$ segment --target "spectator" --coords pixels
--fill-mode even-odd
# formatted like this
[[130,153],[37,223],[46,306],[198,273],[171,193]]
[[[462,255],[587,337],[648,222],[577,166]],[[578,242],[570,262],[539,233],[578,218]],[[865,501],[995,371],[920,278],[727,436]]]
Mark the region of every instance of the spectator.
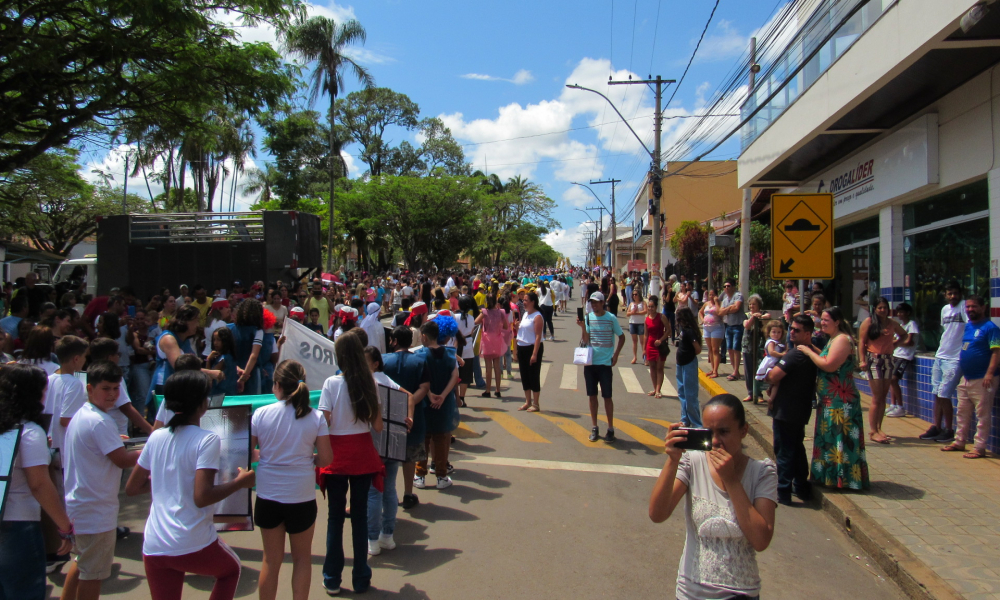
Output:
[[741,380],[740,367],[743,330],[743,298],[741,294],[736,288],[736,281],[732,278],[727,278],[724,283],[724,289],[721,299],[721,307],[718,314],[722,317],[725,327],[725,337],[729,360],[733,367],[733,373],[726,378],[730,381]]
[[911,318],[912,312],[912,306],[904,302],[897,305],[896,312],[902,328],[908,335],[905,340],[897,340],[897,344],[893,354],[893,364],[890,382],[892,405],[886,411],[886,417],[902,417],[906,414],[903,406],[902,391],[899,382],[905,377],[905,373],[914,362],[919,334],[919,328],[917,322]]
[[701,412],[698,405],[699,384],[698,379],[698,357],[702,350],[702,338],[700,329],[697,325],[694,314],[689,307],[678,308],[676,315],[678,332],[678,339],[675,368],[678,394],[681,405],[681,421],[687,427],[702,427]]
[[891,378],[893,353],[897,343],[907,341],[909,336],[899,323],[889,317],[890,309],[888,299],[878,296],[872,306],[871,316],[862,323],[858,338],[858,357],[860,369],[868,375],[872,393],[872,403],[869,409],[869,436],[873,442],[886,444],[892,439],[881,430]]
[[14,340],[19,340],[19,326],[22,320],[28,317],[29,307],[26,298],[15,296],[10,303],[10,315],[0,320],[0,327]]
[[[583,339],[581,343],[592,347],[592,360],[590,365],[584,366],[584,375],[592,423],[592,428],[589,440],[595,442],[600,439],[597,421],[598,407],[598,386],[600,386],[605,408],[608,426],[605,442],[610,443],[616,442],[613,417],[614,407],[612,389],[613,374],[612,367],[616,365],[620,353],[625,343],[625,335],[616,317],[605,311],[605,295],[596,291],[587,296],[593,313],[587,315],[583,321],[578,320],[577,324],[581,327]],[[617,337],[617,347],[613,346]]]
[[207,324],[208,315],[212,305],[211,299],[207,296],[207,292],[205,288],[202,284],[198,283],[193,287],[192,291],[194,296],[190,304],[199,310],[199,325],[204,328]]
[[985,300],[979,295],[971,295],[966,299],[965,308],[968,319],[963,336],[959,359],[962,377],[957,389],[958,398],[957,427],[954,441],[942,448],[942,451],[964,452],[966,442],[970,439],[969,434],[973,412],[978,420],[974,441],[974,449],[962,456],[971,459],[986,457],[986,445],[990,437],[993,401],[1000,379],[1000,329],[992,322],[987,314]]
[[262,352],[264,341],[264,312],[263,307],[259,301],[253,298],[248,298],[241,301],[236,311],[236,318],[235,323],[227,325],[233,334],[236,352],[235,358],[238,367],[243,370],[237,382],[237,393],[252,395],[259,395],[261,391],[261,384],[263,373],[263,360],[270,360],[270,352],[265,355]]
[[965,328],[968,318],[965,310],[960,306],[962,295],[961,286],[953,279],[945,288],[946,304],[942,307],[940,321],[942,332],[932,368],[931,390],[935,397],[933,414],[931,427],[918,437],[923,440],[949,443],[954,440],[952,396],[955,392],[961,377],[959,365],[959,355]]
[[18,361],[21,364],[28,364],[40,367],[49,375],[55,372],[60,365],[54,360],[53,352],[56,340],[50,327],[38,326],[32,329],[25,342],[24,349]]

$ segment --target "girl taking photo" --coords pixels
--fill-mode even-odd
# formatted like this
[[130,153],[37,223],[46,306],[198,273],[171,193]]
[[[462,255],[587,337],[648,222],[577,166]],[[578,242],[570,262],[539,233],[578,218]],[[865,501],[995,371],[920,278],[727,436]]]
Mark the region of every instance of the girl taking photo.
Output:
[[311,548],[317,511],[314,468],[329,465],[333,458],[326,419],[320,411],[310,408],[305,369],[296,360],[284,360],[275,370],[272,392],[279,401],[254,411],[251,422],[251,447],[259,448],[258,480],[254,519],[263,537],[263,561],[259,585],[260,600],[273,600],[277,595],[279,569],[284,558],[286,532],[290,541],[293,567],[292,596],[294,600],[306,600],[309,595],[311,568]]
[[239,469],[239,474],[230,482],[218,485],[214,483],[220,464],[221,442],[218,436],[199,427],[200,420],[207,410],[211,380],[200,371],[178,371],[168,379],[164,387],[164,402],[173,415],[166,426],[151,434],[124,489],[129,497],[151,492],[152,501],[144,532],[143,561],[152,600],[180,600],[186,573],[208,576],[216,579],[211,596],[213,600],[231,600],[235,595],[241,571],[240,559],[218,536],[213,523],[214,505],[239,490],[254,487],[255,471]]
[[704,451],[686,451],[677,447],[688,439],[678,423],[671,426],[665,441],[667,458],[650,498],[649,517],[655,523],[661,523],[669,518],[681,500],[685,501],[686,540],[677,575],[676,597],[680,600],[719,598],[748,600],[759,597],[761,588],[755,553],[764,551],[772,540],[777,502],[777,476],[775,464],[770,460],[757,461],[743,454],[742,440],[749,433],[743,406],[738,398],[730,394],[720,394],[706,404],[702,417],[705,427],[711,431],[711,448]]

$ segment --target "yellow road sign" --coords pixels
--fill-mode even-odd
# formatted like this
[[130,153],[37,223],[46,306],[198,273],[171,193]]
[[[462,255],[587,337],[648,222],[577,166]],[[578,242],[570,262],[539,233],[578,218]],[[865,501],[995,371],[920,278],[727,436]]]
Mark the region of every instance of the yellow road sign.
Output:
[[833,236],[833,198],[831,194],[774,194],[772,198],[772,225],[771,240],[772,278],[777,279],[832,279],[834,275]]

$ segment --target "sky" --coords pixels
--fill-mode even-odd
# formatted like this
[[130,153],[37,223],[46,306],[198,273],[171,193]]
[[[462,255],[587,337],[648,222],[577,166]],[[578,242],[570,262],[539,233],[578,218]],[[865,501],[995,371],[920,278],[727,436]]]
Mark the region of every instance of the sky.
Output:
[[[340,20],[357,19],[367,31],[367,43],[348,52],[371,71],[377,84],[405,94],[419,105],[422,117],[440,116],[461,145],[474,168],[507,178],[519,175],[540,185],[557,204],[553,217],[561,224],[544,238],[558,251],[580,264],[585,253],[584,232],[593,230],[598,213],[578,211],[601,203],[611,208],[611,185],[591,185],[598,198],[577,183],[616,178],[616,208],[619,224],[632,223],[631,206],[650,162],[649,156],[600,95],[564,87],[574,83],[600,91],[610,98],[640,136],[652,148],[653,93],[644,85],[607,86],[609,76],[619,80],[653,77],[680,79],[715,5],[715,0],[580,0],[573,2],[508,0],[503,3],[383,0],[358,3],[317,1],[308,12]],[[690,157],[671,143],[683,129],[697,121],[685,116],[703,114],[713,92],[748,52],[749,38],[772,18],[785,0],[720,0],[687,75],[664,113],[662,147],[671,160]],[[124,147],[112,151],[86,154],[82,175],[94,181],[102,171],[120,186],[124,176]],[[274,31],[267,27],[236,27],[245,40],[275,42]],[[356,146],[344,148],[350,176],[361,176],[363,169]],[[720,160],[738,158],[739,150],[735,137],[707,158]],[[387,133],[393,145],[406,140],[417,145],[414,132],[395,130]],[[142,176],[128,180],[129,191],[149,196]],[[237,208],[245,211],[255,199],[239,193]],[[251,166],[260,166],[269,159],[261,150]],[[358,89],[360,84],[346,77],[347,92]],[[734,129],[739,119],[729,116],[726,122]],[[676,89],[666,87],[664,103]],[[150,182],[153,195],[163,190]]]

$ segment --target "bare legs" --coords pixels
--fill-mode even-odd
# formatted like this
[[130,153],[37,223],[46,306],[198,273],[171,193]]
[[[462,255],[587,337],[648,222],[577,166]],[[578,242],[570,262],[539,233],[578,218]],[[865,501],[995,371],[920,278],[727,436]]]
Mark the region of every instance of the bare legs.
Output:
[[870,384],[872,392],[872,403],[869,409],[869,419],[870,439],[878,443],[885,443],[890,439],[881,429],[886,407],[886,399],[889,388],[889,381],[882,379],[871,379]]
[[710,377],[718,377],[718,370],[720,362],[719,349],[721,342],[721,338],[706,338],[710,362],[712,368],[711,372],[706,375]]
[[651,360],[649,362],[649,369],[653,390],[651,394],[658,398],[662,396],[661,391],[664,375],[664,360]]
[[[261,529],[264,555],[259,586],[259,596],[261,600],[274,600],[277,596],[279,570],[284,558],[286,530],[284,524],[271,529]],[[297,534],[289,535],[293,565],[292,584],[292,600],[307,600],[309,595],[311,572],[311,547],[315,524],[305,531]]]

